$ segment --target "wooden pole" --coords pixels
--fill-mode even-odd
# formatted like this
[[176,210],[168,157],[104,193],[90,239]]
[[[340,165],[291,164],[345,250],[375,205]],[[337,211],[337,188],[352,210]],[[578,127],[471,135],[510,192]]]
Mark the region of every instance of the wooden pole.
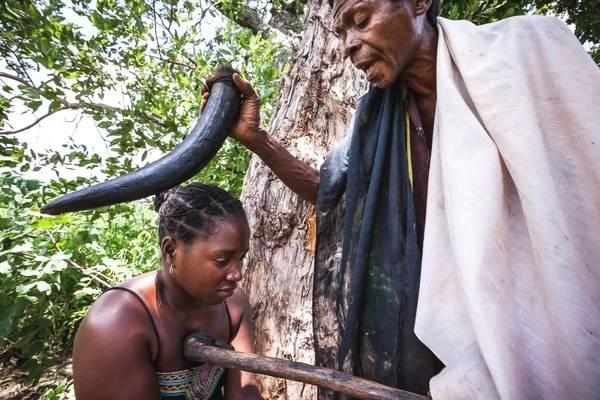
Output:
[[228,349],[213,346],[220,345],[213,340],[207,343],[205,336],[192,334],[185,340],[184,349],[185,356],[189,359],[196,362],[207,362],[225,368],[230,368],[272,376],[307,383],[336,391],[357,399],[374,400],[427,400],[427,397],[387,386],[332,369],[317,367],[309,364],[248,353],[243,353]]

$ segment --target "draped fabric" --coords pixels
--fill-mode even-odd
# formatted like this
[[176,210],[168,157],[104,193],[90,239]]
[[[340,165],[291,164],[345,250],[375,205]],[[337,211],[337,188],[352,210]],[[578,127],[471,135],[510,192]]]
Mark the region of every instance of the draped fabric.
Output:
[[600,71],[572,33],[560,20],[548,17],[518,17],[483,26],[440,18],[437,60],[437,104],[430,171],[419,303],[415,331],[424,342],[447,366],[431,383],[432,398],[445,400],[510,399],[600,399]]
[[[354,127],[348,148],[332,153],[321,169],[321,177],[317,210],[318,233],[315,272],[314,314],[317,360],[319,364],[344,369],[357,375],[392,386],[420,393],[427,393],[429,380],[434,372],[436,358],[415,336],[414,327],[419,281],[421,256],[417,241],[414,204],[408,172],[405,138],[406,117],[401,87],[395,85],[385,90],[372,87],[362,99],[355,116]],[[347,172],[340,166],[347,162]]]

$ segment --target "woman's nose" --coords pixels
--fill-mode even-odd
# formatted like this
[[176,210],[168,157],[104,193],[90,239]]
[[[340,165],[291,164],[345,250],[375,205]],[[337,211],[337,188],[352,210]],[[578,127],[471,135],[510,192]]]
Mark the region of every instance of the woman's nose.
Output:
[[241,271],[239,266],[235,266],[226,276],[226,279],[229,281],[236,282],[241,280],[242,278]]

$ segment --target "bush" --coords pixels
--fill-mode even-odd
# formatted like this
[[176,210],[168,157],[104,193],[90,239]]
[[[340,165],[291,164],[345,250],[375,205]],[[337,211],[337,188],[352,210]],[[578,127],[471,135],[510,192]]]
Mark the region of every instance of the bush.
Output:
[[41,204],[45,191],[38,182],[12,177],[0,181],[0,353],[17,355],[23,362],[23,366],[29,370],[33,379],[38,379],[43,368],[54,363],[59,357],[70,351],[74,332],[91,304],[106,288],[140,273],[156,269],[159,261],[154,212],[149,201],[111,207],[100,212],[95,211],[51,217],[44,216],[35,211]]

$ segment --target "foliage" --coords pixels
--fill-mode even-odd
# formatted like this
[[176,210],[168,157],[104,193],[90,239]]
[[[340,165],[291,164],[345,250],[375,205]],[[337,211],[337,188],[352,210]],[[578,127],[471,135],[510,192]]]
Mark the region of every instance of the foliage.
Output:
[[[252,1],[228,0],[0,0],[0,242],[0,353],[19,354],[35,379],[43,367],[69,351],[75,328],[91,303],[104,288],[158,266],[154,215],[148,201],[57,217],[46,217],[38,214],[39,207],[53,197],[103,178],[118,176],[144,164],[179,143],[198,116],[201,84],[219,64],[230,64],[251,81],[263,99],[263,121],[267,123],[273,111],[302,23],[304,0]],[[442,15],[454,19],[468,19],[480,24],[530,12],[564,14],[569,22],[575,24],[577,37],[590,43],[597,57],[600,40],[596,0],[575,2],[568,0],[443,0]],[[110,151],[102,155],[73,141],[50,151],[34,151],[20,135],[30,126],[65,109],[94,119]],[[249,158],[248,152],[236,143],[227,142],[213,161],[193,179],[215,183],[239,195]],[[68,168],[81,172],[81,178],[66,180],[63,174]],[[34,122],[25,124],[17,113],[25,109]],[[54,388],[47,393],[47,398],[56,398],[64,388]],[[46,171],[44,183],[29,177]],[[49,170],[55,171],[55,178],[48,180]]]
[[[177,4],[164,0],[149,4],[141,0],[121,2],[110,0],[86,1],[73,1],[70,7],[60,1],[32,1],[8,0],[0,10],[0,59],[5,61],[7,71],[0,75],[5,83],[0,89],[0,125],[5,124],[4,136],[17,134],[21,127],[11,127],[7,115],[18,105],[23,105],[35,113],[43,113],[40,119],[70,108],[94,118],[98,127],[106,130],[106,143],[112,155],[103,160],[83,151],[74,163],[76,167],[101,168],[108,177],[123,174],[146,162],[152,149],[164,152],[178,144],[189,130],[198,114],[201,84],[220,63],[226,62],[241,69],[263,95],[264,103],[271,104],[278,91],[278,82],[288,60],[278,60],[272,57],[277,48],[272,37],[249,37],[248,32],[228,21],[216,40],[205,40],[206,30],[202,28],[203,18],[215,11],[207,5],[185,2]],[[242,156],[240,146],[228,146],[241,164],[231,169],[229,154],[224,154],[207,168],[210,174],[223,176],[227,187],[240,191],[239,170],[244,168],[249,156]],[[100,99],[118,96],[124,98],[123,104],[105,104]],[[79,26],[69,21],[65,15],[85,20]],[[94,156],[93,166],[82,164]]]
[[442,1],[441,15],[450,19],[465,19],[477,24],[483,24],[518,15],[523,15],[527,10],[530,2],[527,0],[515,0],[511,1],[503,0],[467,0],[463,1]]
[[[103,289],[158,265],[154,214],[148,201],[57,217],[46,217],[38,214],[39,207],[53,197],[96,181],[98,176],[118,176],[133,169],[180,142],[198,115],[201,84],[220,63],[228,63],[254,82],[265,103],[263,119],[267,122],[280,88],[280,78],[288,62],[273,36],[257,35],[227,20],[216,21],[223,27],[208,41],[204,22],[219,15],[208,3],[127,0],[69,1],[45,0],[34,1],[8,0],[0,8],[0,77],[4,83],[0,88],[0,149],[0,224],[0,353],[18,354],[35,380],[44,368],[69,351],[76,326]],[[81,115],[91,116],[103,133],[110,153],[104,157],[74,143],[65,144],[62,151],[35,152],[19,136],[22,127],[13,112],[20,107],[42,118],[66,109],[78,110]],[[194,178],[217,184],[239,195],[250,154],[240,146],[229,141],[214,160]],[[50,168],[56,172],[56,178],[45,183],[22,177],[23,173],[42,172]],[[67,180],[62,176],[66,168],[92,171],[92,177]],[[126,100],[105,104],[105,99],[117,96]],[[50,398],[61,390],[57,389],[46,394]]]
[[1,181],[0,204],[0,311],[0,347],[18,352],[24,359],[24,367],[29,368],[34,378],[39,376],[42,367],[54,361],[67,350],[77,323],[85,314],[89,306],[102,290],[142,272],[155,269],[159,260],[156,251],[155,217],[148,202],[113,207],[103,212],[88,212],[52,217],[44,216],[33,210],[38,209],[45,190],[53,191],[54,187],[42,187],[39,182],[17,178],[5,178]]

